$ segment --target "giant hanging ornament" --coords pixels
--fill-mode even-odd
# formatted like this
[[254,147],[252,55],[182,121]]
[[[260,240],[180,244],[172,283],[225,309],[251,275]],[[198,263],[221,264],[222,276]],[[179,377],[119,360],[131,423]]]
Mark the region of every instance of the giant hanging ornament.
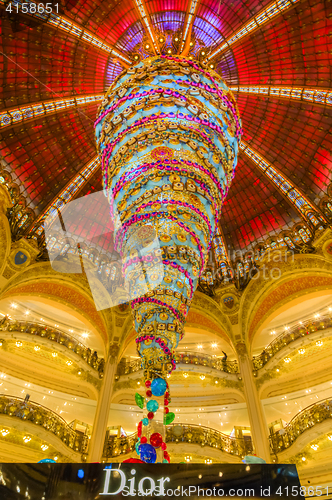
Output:
[[[130,296],[136,334],[137,351],[141,357],[146,380],[145,408],[151,397],[159,405],[155,412],[147,408],[143,421],[142,434],[149,439],[156,431],[165,439],[164,423],[170,422],[173,416],[168,409],[170,398],[166,375],[175,369],[174,351],[183,335],[183,327],[199,278],[204,270],[213,236],[217,228],[221,208],[233,178],[237,159],[239,138],[242,132],[240,119],[234,97],[218,74],[198,62],[178,56],[157,56],[145,60],[120,74],[106,94],[95,125],[98,149],[102,162],[104,187],[109,198],[111,216],[115,219],[114,248],[122,255],[124,280]],[[157,451],[157,461],[170,460],[165,450],[159,455],[160,447]]]

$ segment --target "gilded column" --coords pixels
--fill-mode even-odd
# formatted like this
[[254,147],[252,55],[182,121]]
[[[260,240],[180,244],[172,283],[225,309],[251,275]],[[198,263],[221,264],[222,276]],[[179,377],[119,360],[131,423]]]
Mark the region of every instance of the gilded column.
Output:
[[267,462],[271,462],[268,434],[269,436],[268,429],[263,409],[254,380],[252,363],[248,355],[247,349],[245,343],[238,343],[236,346],[240,371],[243,379],[245,396],[249,417],[252,439],[256,455],[263,459]]
[[96,412],[94,420],[92,436],[89,444],[88,457],[88,462],[101,462],[105,437],[107,428],[110,407],[117,368],[117,357],[119,348],[117,344],[111,344],[109,351],[108,358],[106,362],[105,367],[102,387],[99,395]]

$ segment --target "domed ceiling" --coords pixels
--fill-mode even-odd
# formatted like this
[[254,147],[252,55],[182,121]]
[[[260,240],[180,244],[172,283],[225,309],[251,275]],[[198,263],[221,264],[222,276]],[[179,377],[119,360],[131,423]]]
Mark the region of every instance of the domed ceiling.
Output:
[[97,159],[93,125],[103,94],[118,74],[132,63],[155,53],[178,54],[183,53],[206,62],[208,68],[213,68],[220,73],[235,95],[243,123],[244,135],[236,175],[224,206],[221,221],[223,239],[231,258],[236,250],[254,249],[257,243],[293,235],[293,242],[305,231],[310,237],[328,223],[329,212],[322,204],[331,180],[331,147],[332,103],[331,74],[332,40],[330,35],[332,19],[332,1],[280,0],[274,2],[250,0],[134,0],[120,1],[78,0],[51,2],[53,14],[39,13],[24,14],[20,4],[8,12],[8,2],[0,0],[1,36],[2,96],[0,113],[2,168],[19,188],[34,213],[35,221],[26,225],[26,234],[36,231],[50,207],[102,189],[100,165]]

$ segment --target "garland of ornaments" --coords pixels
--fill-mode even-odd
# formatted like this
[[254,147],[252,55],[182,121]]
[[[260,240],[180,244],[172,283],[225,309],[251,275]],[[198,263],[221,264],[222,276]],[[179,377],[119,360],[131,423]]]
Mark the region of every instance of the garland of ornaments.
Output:
[[[164,430],[164,426],[172,423],[175,417],[174,413],[169,411],[170,395],[168,382],[161,378],[156,378],[153,380],[145,380],[146,392],[146,398],[143,398],[140,394],[136,393],[135,400],[140,409],[146,409],[147,414],[139,423],[137,427],[137,433],[138,439],[135,446],[136,451],[142,461],[148,463],[155,463],[158,459],[164,463],[169,463],[170,459],[165,440],[165,436],[162,432],[158,432],[153,429],[153,421],[156,417],[158,410],[163,411],[163,426],[159,426]],[[156,400],[162,398],[162,404]]]
[[114,248],[122,257],[122,271],[130,297],[136,335],[137,354],[141,357],[146,383],[146,397],[136,394],[136,403],[147,413],[138,426],[138,442],[136,448],[142,461],[151,463],[169,461],[165,440],[166,426],[174,420],[174,414],[169,412],[170,392],[166,378],[176,367],[174,358],[175,350],[184,333],[183,328],[198,281],[205,267],[214,234],[218,230],[220,211],[234,175],[242,126],[234,97],[219,75],[199,62],[177,56],[156,56],[145,60],[121,73],[108,91],[100,107],[95,125],[97,144],[102,163],[103,181],[110,204],[110,213],[114,220]]

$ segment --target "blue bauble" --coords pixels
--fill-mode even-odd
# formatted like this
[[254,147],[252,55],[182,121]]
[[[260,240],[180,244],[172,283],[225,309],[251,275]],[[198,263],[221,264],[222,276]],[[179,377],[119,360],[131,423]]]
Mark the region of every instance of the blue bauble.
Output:
[[149,419],[147,418],[143,418],[142,422],[144,426],[147,426],[149,423]]
[[155,463],[156,461],[156,452],[155,448],[151,445],[147,443],[145,444],[141,444],[139,447],[140,456],[141,460],[142,460],[147,463]]
[[161,378],[156,378],[158,379],[154,379],[151,384],[151,390],[153,395],[159,397],[157,396],[162,396],[166,392],[167,386],[167,384],[165,380]]
[[150,400],[147,404],[147,410],[152,412],[156,412],[158,410],[159,406],[158,402],[155,400]]
[[38,462],[39,463],[57,463],[55,460],[51,459],[43,459]]

